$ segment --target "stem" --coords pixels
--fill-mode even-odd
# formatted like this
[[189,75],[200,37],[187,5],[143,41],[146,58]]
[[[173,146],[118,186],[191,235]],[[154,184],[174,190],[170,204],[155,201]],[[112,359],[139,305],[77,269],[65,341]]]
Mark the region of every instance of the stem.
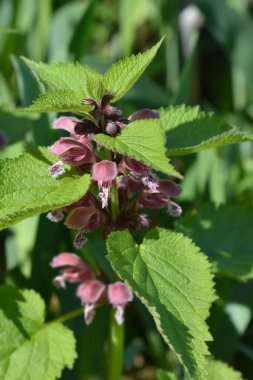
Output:
[[122,372],[123,355],[124,349],[124,322],[121,326],[117,322],[114,315],[116,310],[111,309],[110,318],[110,326],[108,346],[107,369],[107,380],[118,380],[121,378]]
[[64,322],[68,320],[72,319],[82,314],[83,314],[83,307],[76,309],[61,316],[51,321],[47,322],[47,325],[50,324],[57,322]]
[[111,191],[111,214],[113,221],[117,221],[119,217],[119,206],[118,191],[116,187],[117,186],[114,186]]
[[[122,373],[123,358],[124,348],[124,322],[120,326],[117,322],[115,318],[115,311],[112,307],[110,314],[109,323],[110,323],[109,330],[108,344],[107,357],[107,380],[120,380]],[[111,201],[110,199],[111,216],[113,221],[117,221],[119,218],[119,204],[118,191],[115,185],[111,190]],[[105,159],[112,161],[112,154],[109,150],[105,149]]]

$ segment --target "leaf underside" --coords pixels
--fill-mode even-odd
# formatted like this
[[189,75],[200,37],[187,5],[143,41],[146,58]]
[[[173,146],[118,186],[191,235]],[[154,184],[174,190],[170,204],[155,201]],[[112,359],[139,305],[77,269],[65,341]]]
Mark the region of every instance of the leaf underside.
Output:
[[216,116],[211,113],[206,113],[199,110],[199,107],[176,106],[160,110],[161,120],[162,125],[167,134],[167,152],[169,156],[178,155],[184,155],[211,148],[224,145],[244,142],[249,141],[253,141],[253,136],[246,134],[230,124],[222,118]]

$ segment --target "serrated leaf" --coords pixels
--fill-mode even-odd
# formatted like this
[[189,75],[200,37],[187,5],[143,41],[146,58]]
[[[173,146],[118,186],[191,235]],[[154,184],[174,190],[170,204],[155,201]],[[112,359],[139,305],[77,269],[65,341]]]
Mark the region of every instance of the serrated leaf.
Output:
[[174,373],[165,371],[160,369],[160,370],[157,371],[157,376],[158,380],[177,380],[177,378],[175,374]]
[[216,116],[211,113],[206,113],[199,110],[199,107],[176,106],[160,110],[161,121],[164,128],[167,133],[167,141],[168,155],[183,155],[192,153],[206,149],[223,145],[239,143],[249,141],[253,141],[253,136],[247,134],[232,126],[222,118]]
[[228,366],[226,363],[216,360],[209,360],[208,365],[208,373],[207,380],[243,380],[241,373]]
[[95,141],[108,149],[121,154],[134,158],[156,170],[178,178],[183,178],[173,167],[169,162],[169,160],[166,156],[165,151],[165,137],[159,119],[151,119],[149,120],[141,120],[135,121],[127,125],[122,131],[120,135],[113,137],[103,134],[99,134],[95,135],[94,140]]
[[57,161],[57,158],[48,152],[46,148],[38,148],[25,153],[19,157],[14,159],[8,159],[0,161],[0,230],[31,216],[69,205],[79,199],[85,194],[89,187],[90,179],[90,175],[77,176],[67,169],[67,173],[56,179],[51,177],[48,173],[48,167]]
[[86,83],[88,76],[98,81],[102,82],[102,75],[91,68],[87,66],[84,66],[78,63],[54,63],[49,65],[41,62],[39,63],[35,62],[24,57],[22,58],[25,62],[39,78],[42,82],[46,84],[49,89],[54,89],[71,91],[83,94],[83,96],[86,95]]
[[253,248],[252,217],[253,209],[249,205],[244,206],[233,204],[228,204],[217,208],[210,205],[199,205],[197,209],[190,214],[187,214],[177,221],[177,230],[184,233],[194,240],[194,241],[209,258],[213,265],[213,269],[216,273],[220,273],[239,280],[244,280],[253,279]]
[[87,113],[94,107],[88,106],[83,104],[84,98],[82,94],[68,90],[50,90],[45,93],[41,94],[38,98],[34,100],[33,104],[29,107],[17,109],[20,111],[40,113],[38,112],[71,112],[83,115],[88,118],[92,117]]
[[32,290],[20,290],[10,287],[2,286],[0,289],[0,338],[1,342],[0,349],[0,378],[3,380],[28,380],[32,379],[41,380],[55,380],[59,378],[64,367],[72,368],[76,357],[75,344],[75,340],[72,332],[61,324],[56,322],[45,324],[45,306],[44,302],[39,295]]
[[155,56],[163,40],[163,37],[158,43],[149,50],[141,54],[135,55],[130,56],[123,59],[112,65],[109,69],[104,75],[103,82],[105,89],[114,95],[113,102],[115,102],[122,98],[126,92],[130,89],[139,78],[151,62]]
[[206,373],[205,368],[208,349],[205,342],[211,339],[205,320],[208,315],[211,303],[214,299],[214,295],[212,277],[207,259],[192,242],[181,234],[167,230],[158,228],[148,232],[142,244],[138,246],[128,232],[117,232],[110,235],[107,241],[108,257],[114,269],[123,280],[127,282],[134,292],[148,308],[154,319],[158,329],[168,344],[172,346],[191,376],[200,380],[206,380]]

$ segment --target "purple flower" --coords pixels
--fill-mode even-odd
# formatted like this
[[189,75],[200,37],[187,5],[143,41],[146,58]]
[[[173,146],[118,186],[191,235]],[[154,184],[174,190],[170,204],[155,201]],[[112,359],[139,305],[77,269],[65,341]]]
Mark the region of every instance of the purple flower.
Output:
[[124,283],[119,281],[115,283],[108,286],[108,298],[111,305],[116,308],[115,318],[120,326],[122,324],[124,320],[123,316],[124,314],[124,310],[127,304],[133,300],[133,294],[130,288]]
[[78,140],[71,137],[65,137],[61,138],[52,146],[48,148],[49,151],[60,158],[63,163],[68,164],[74,166],[81,166],[85,164],[89,164],[95,162],[95,156],[93,152],[91,143],[83,136]]
[[126,157],[124,157],[119,165],[119,169],[123,174],[127,175],[127,174],[134,179],[142,182],[142,184],[150,189],[155,189],[158,185],[157,179],[154,173],[144,164],[132,158]]
[[91,324],[93,320],[95,313],[95,307],[105,299],[106,295],[106,287],[104,283],[98,280],[94,280],[83,283],[79,286],[77,291],[77,295],[81,300],[81,302],[84,307],[84,318],[87,325]]
[[67,281],[71,283],[76,283],[86,281],[94,278],[94,273],[86,263],[78,256],[72,253],[61,253],[55,257],[49,265],[53,268],[63,267],[60,272],[61,274],[55,277],[53,281],[56,286],[62,288],[66,288],[65,282]]
[[180,189],[177,184],[171,181],[160,181],[158,186],[156,189],[143,191],[139,198],[137,202],[138,207],[145,208],[161,208],[165,206],[172,207],[171,212],[169,211],[170,215],[175,216],[179,216],[180,212],[179,211],[180,206],[179,205],[176,211],[176,203],[172,202],[170,199],[171,196],[178,196],[180,193]]
[[113,185],[115,180],[118,173],[117,167],[116,163],[111,161],[105,160],[101,161],[101,162],[93,164],[92,171],[92,179],[97,182],[99,188],[103,191],[99,193],[102,203],[102,208],[106,207],[108,204],[108,200],[110,196],[110,190]]

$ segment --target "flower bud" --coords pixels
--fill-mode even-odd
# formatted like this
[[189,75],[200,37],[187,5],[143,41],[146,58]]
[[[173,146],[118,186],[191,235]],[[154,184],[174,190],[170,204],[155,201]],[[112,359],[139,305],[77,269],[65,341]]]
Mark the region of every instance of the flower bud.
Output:
[[137,111],[131,115],[130,115],[128,119],[132,122],[136,120],[147,119],[155,119],[159,118],[159,113],[155,111],[153,111],[149,109],[144,109]]
[[112,135],[116,134],[117,130],[118,129],[116,124],[114,122],[110,121],[106,124],[106,132],[107,134]]

